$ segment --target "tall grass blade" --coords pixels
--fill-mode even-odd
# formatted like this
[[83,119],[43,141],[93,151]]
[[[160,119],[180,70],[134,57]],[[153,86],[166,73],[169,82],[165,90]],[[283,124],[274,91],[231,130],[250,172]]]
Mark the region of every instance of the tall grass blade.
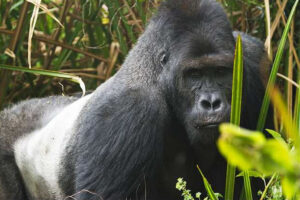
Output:
[[[241,107],[242,93],[243,71],[243,60],[242,43],[241,38],[239,35],[236,42],[235,57],[233,71],[232,93],[231,112],[231,116],[230,121],[232,124],[239,125],[240,123]],[[227,164],[226,180],[225,195],[225,199],[228,200],[232,200],[233,198],[234,193],[235,175],[235,167],[230,165],[231,164]]]
[[240,124],[241,107],[242,97],[242,93],[243,73],[243,56],[242,45],[242,41],[240,36],[238,36],[236,44],[235,57],[233,71],[232,93],[231,111],[231,115],[230,122],[236,125]]
[[[285,46],[289,30],[290,29],[292,20],[296,10],[296,8],[300,0],[296,0],[290,14],[286,25],[282,36],[274,62],[271,72],[266,91],[269,91],[273,86],[276,80],[276,77],[280,63],[282,58],[284,47]],[[266,92],[263,101],[258,121],[257,130],[262,131],[263,131],[264,126],[265,124],[268,111],[270,102],[270,98],[268,92]]]
[[200,169],[198,165],[197,164],[197,168],[202,177],[206,191],[207,191],[208,196],[210,200],[218,200],[218,198],[215,194],[211,187],[211,186],[206,178]]

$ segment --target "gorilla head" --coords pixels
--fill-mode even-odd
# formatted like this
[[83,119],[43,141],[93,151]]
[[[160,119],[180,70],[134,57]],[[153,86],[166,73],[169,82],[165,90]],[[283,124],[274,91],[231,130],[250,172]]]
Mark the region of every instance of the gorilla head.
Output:
[[162,68],[160,79],[167,95],[168,101],[179,121],[184,127],[192,145],[213,145],[218,135],[218,125],[222,122],[229,120],[230,108],[232,73],[234,46],[235,42],[230,25],[223,9],[219,4],[213,1],[169,1],[161,7],[158,14],[152,21],[150,25],[159,33],[159,37],[164,46],[160,56],[160,60]]

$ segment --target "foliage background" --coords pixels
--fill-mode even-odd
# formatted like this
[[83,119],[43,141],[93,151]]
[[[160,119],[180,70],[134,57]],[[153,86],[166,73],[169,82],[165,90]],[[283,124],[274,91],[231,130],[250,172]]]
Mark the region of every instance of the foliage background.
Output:
[[[161,0],[42,0],[42,4],[46,6],[63,25],[62,27],[46,13],[40,10],[32,42],[32,66],[36,68],[54,70],[71,73],[82,77],[88,90],[93,90],[118,70],[127,54],[143,31],[148,20],[155,11]],[[284,27],[286,19],[295,0],[276,0],[269,2],[271,18],[267,20],[265,6],[268,1],[254,0],[219,0],[226,9],[234,30],[243,31],[259,38],[264,41],[270,33],[267,28],[268,21],[272,27],[272,45],[267,43],[266,46],[271,52],[275,52]],[[33,9],[33,4],[23,0],[0,0],[0,64],[28,67],[27,55],[29,24]],[[0,70],[0,107],[23,99],[63,93],[67,95],[80,91],[79,85],[59,78],[52,78],[20,72]],[[299,67],[300,43],[300,19],[300,11],[295,17],[282,64],[281,73],[292,79],[296,77],[295,68]],[[292,84],[281,80],[283,87],[287,88],[285,96],[288,103],[292,107]],[[285,5],[284,12],[279,11]]]

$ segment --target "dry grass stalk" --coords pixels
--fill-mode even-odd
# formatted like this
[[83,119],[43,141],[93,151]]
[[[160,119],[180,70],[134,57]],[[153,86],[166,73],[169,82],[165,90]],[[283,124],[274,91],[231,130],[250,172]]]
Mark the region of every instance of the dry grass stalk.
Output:
[[[292,41],[294,41],[293,34],[290,32],[288,35],[289,39],[289,43],[290,45],[295,59],[298,69],[300,69],[300,61],[296,50],[294,46],[294,42]],[[280,16],[282,20],[284,26],[286,26],[286,18],[283,11],[282,13],[281,11],[281,15]],[[279,0],[276,0],[277,6],[282,10],[284,10],[283,5]],[[295,30],[291,31],[294,32],[294,31]],[[293,26],[292,27],[293,29]]]
[[273,57],[272,52],[271,35],[271,24],[270,9],[270,5],[269,0],[264,0],[265,4],[266,21],[267,34],[267,38],[265,44],[265,46],[267,50],[268,55],[271,61]]
[[60,22],[50,11],[46,6],[41,4],[41,0],[27,0],[28,2],[33,4],[34,6],[33,12],[31,17],[30,20],[29,30],[28,39],[28,64],[30,69],[31,67],[31,56],[32,40],[35,27],[39,13],[39,10],[40,8],[51,17],[60,25],[63,27],[63,26]]

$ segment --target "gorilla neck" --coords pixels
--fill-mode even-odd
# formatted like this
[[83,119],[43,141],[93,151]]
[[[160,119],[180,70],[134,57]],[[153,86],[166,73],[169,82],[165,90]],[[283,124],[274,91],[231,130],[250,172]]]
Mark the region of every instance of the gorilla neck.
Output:
[[196,159],[196,163],[200,168],[201,169],[205,170],[211,167],[216,159],[219,155],[218,148],[217,150],[216,144],[208,145],[201,144],[197,145],[194,145],[193,148],[194,155]]
[[[181,126],[174,122],[173,124],[177,124],[177,126],[174,126],[171,130],[170,129],[165,137],[164,154],[164,164],[161,172],[161,176],[160,183],[163,185],[160,189],[166,194],[166,198],[172,196],[172,199],[178,199],[181,197],[174,195],[174,184],[179,177],[183,177],[188,183],[190,189],[194,191],[199,191],[199,189],[203,187],[201,180],[201,177],[198,171],[196,166],[198,165],[205,175],[210,180],[214,180],[219,177],[220,179],[220,175],[226,171],[226,164],[219,154],[216,145],[211,144],[207,145],[199,144],[192,146],[191,145],[186,135],[185,129]],[[211,169],[217,170],[218,166],[223,169],[218,171],[217,175],[213,174]],[[217,162],[221,160],[221,163]],[[202,191],[205,191],[204,187]],[[218,189],[222,187],[220,186]]]

